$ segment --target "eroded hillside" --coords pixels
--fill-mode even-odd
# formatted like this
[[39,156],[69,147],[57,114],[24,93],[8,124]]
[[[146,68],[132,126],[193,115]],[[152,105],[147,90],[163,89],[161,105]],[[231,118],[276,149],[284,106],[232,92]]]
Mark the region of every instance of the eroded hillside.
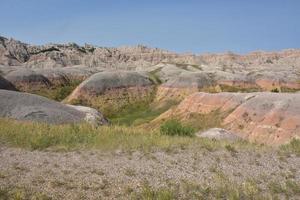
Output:
[[29,45],[16,40],[0,37],[0,199],[299,199],[300,113],[300,50],[294,49],[277,52],[254,52],[243,56],[232,53],[195,55],[191,54],[181,54],[144,46],[109,48],[90,45],[80,46],[73,43],[65,44]]

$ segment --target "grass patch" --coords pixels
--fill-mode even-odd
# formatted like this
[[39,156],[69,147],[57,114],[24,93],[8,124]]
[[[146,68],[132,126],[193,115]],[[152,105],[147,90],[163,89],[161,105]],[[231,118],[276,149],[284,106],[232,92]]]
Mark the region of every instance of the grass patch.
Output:
[[175,65],[175,66],[184,70],[190,71],[188,68],[189,66],[201,71],[202,69],[199,65],[195,64],[181,63],[165,62],[161,62],[165,64],[170,64]]
[[195,132],[195,130],[190,126],[188,126],[181,124],[181,122],[175,119],[171,119],[163,123],[160,127],[160,133],[164,135],[168,135],[173,136],[177,135],[178,136],[193,136]]
[[281,92],[286,93],[295,93],[299,91],[300,91],[299,89],[293,88],[281,87],[280,90],[281,88]]
[[268,189],[272,192],[270,193],[276,194],[283,195],[287,198],[285,199],[290,199],[291,197],[300,195],[300,184],[297,182],[292,180],[288,180],[284,182],[281,182],[283,183],[273,181],[268,184]]
[[3,200],[11,199],[14,200],[32,199],[41,200],[50,200],[51,198],[43,193],[31,191],[31,189],[24,187],[1,187],[0,185],[0,199]]
[[73,80],[75,81],[72,81],[68,84],[60,86],[62,87],[48,88],[42,88],[38,90],[34,91],[31,91],[31,93],[46,97],[50,99],[56,100],[57,101],[61,101],[63,100],[72,93],[75,88],[82,82],[78,80]]
[[[58,125],[50,125],[41,123],[23,122],[5,119],[0,119],[0,142],[5,145],[9,146],[25,148],[33,150],[42,150],[46,149],[63,150],[86,149],[97,149],[105,151],[116,150],[133,151],[137,150],[146,151],[150,151],[158,149],[167,151],[173,148],[178,148],[186,147],[204,149],[211,151],[219,149],[224,149],[229,143],[225,141],[214,141],[206,138],[202,138],[175,136],[163,135],[154,130],[147,130],[143,128],[119,126],[106,126],[94,127],[88,124]],[[256,148],[256,145],[241,141],[234,143],[230,143],[235,149],[248,148]]]
[[157,85],[161,84],[162,82],[157,74],[157,73],[161,71],[162,68],[158,68],[154,70],[149,72],[149,77],[152,82]]
[[300,156],[300,139],[294,139],[289,143],[281,146],[280,149],[279,153],[282,154],[297,154],[295,155]]
[[254,88],[256,87],[250,88],[246,88],[234,86],[224,85],[220,84],[222,85],[218,85],[220,86],[222,92],[239,92],[248,93],[255,92],[259,92],[262,90],[259,88]]
[[140,199],[144,200],[153,199],[158,200],[193,199],[198,199],[202,200],[209,199],[223,199],[238,200],[242,199],[246,200],[257,199],[255,200],[272,199],[276,199],[277,195],[278,194],[274,194],[272,190],[263,191],[254,180],[246,180],[241,184],[239,184],[230,180],[225,176],[217,176],[213,184],[202,184],[202,185],[184,180],[178,183],[175,183],[168,187],[161,187],[157,188],[144,184],[139,192],[135,192],[132,199]]
[[281,183],[270,181],[267,188],[260,188],[260,180],[248,179],[244,180],[242,183],[238,183],[229,179],[223,172],[218,169],[214,174],[212,184],[200,184],[192,182],[187,180],[183,180],[178,183],[169,183],[169,187],[152,187],[147,184],[142,185],[141,191],[134,193],[133,199],[155,199],[159,200],[184,199],[221,199],[239,200],[241,199],[248,200],[257,199],[255,200],[274,199],[280,199],[283,197],[287,197],[283,199],[293,199],[298,196],[300,191],[299,188],[300,185],[294,181],[288,181]]
[[169,200],[176,199],[173,191],[167,188],[161,188],[156,190],[151,187],[147,185],[145,185],[144,187],[143,185],[142,191],[133,195],[131,199],[136,200]]
[[167,101],[161,106],[151,105],[147,103],[136,104],[134,105],[130,105],[123,109],[119,112],[109,117],[110,121],[114,124],[121,125],[127,125],[125,126],[134,125],[139,125],[147,123],[154,119],[164,112],[171,108],[173,106],[178,104],[178,102],[174,101]]

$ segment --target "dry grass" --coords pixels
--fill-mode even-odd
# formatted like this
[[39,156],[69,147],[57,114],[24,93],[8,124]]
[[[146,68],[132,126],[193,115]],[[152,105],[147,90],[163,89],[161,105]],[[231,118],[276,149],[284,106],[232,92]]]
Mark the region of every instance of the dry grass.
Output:
[[3,200],[8,200],[6,199],[13,200],[23,200],[27,199],[44,200],[50,200],[51,198],[44,194],[40,192],[36,192],[32,191],[28,188],[24,187],[1,187],[0,185],[0,199]]
[[[119,126],[102,126],[96,128],[88,124],[55,125],[51,125],[40,123],[26,122],[22,122],[6,119],[0,119],[0,141],[6,145],[31,149],[37,149],[41,150],[51,148],[64,150],[79,149],[89,149],[93,148],[105,151],[120,149],[123,150],[137,150],[148,151],[158,149],[165,150],[169,150],[173,148],[189,148],[204,148],[210,151],[213,151],[222,148],[224,150],[229,143],[224,141],[215,141],[203,138],[175,136],[162,135],[157,131],[146,130],[142,128]],[[260,146],[240,141],[235,143],[230,143],[236,150],[243,148],[261,148]]]
[[207,184],[202,185],[195,183],[187,181],[183,181],[178,184],[172,184],[168,187],[155,188],[150,186],[146,184],[143,185],[141,190],[132,194],[132,199],[155,199],[162,200],[185,199],[223,199],[238,200],[243,199],[248,200],[257,199],[255,200],[276,199],[281,199],[285,197],[284,199],[288,199],[299,195],[299,184],[292,181],[287,181],[282,184],[271,182],[267,189],[262,189],[259,185],[258,181],[249,179],[244,181],[242,184],[235,183],[225,176],[222,172],[218,171],[213,178],[215,182],[211,185]]

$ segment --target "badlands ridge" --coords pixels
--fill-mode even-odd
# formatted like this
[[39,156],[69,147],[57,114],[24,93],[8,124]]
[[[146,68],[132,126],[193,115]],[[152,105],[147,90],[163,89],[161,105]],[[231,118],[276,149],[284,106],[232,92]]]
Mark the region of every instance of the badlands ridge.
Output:
[[142,105],[151,105],[152,109],[162,107],[170,102],[174,103],[158,116],[140,125],[149,128],[156,128],[159,123],[171,118],[176,118],[183,121],[193,120],[195,124],[202,122],[197,120],[199,116],[214,114],[219,120],[218,126],[208,128],[223,128],[244,139],[254,142],[276,145],[288,142],[292,139],[300,137],[300,70],[300,50],[294,49],[277,52],[255,52],[244,55],[238,55],[233,53],[196,55],[190,54],[179,54],[155,48],[149,48],[144,46],[112,48],[98,47],[91,45],[80,46],[74,43],[66,44],[51,44],[39,46],[26,44],[16,40],[0,37],[0,117],[59,124],[64,123],[77,123],[85,120],[95,125],[102,125],[109,124],[110,117],[122,112],[127,108]]

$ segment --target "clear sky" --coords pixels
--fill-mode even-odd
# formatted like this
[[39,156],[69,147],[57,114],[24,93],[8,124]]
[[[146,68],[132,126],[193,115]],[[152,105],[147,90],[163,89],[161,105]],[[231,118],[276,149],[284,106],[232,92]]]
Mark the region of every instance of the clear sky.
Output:
[[191,52],[195,53],[232,51],[239,53],[245,53],[256,50],[278,50],[288,48],[300,48],[300,0],[0,0],[0,35],[14,38],[28,43],[35,44],[75,42],[79,44],[87,43],[102,46],[117,46],[143,44],[153,47],[157,47],[179,52]]

